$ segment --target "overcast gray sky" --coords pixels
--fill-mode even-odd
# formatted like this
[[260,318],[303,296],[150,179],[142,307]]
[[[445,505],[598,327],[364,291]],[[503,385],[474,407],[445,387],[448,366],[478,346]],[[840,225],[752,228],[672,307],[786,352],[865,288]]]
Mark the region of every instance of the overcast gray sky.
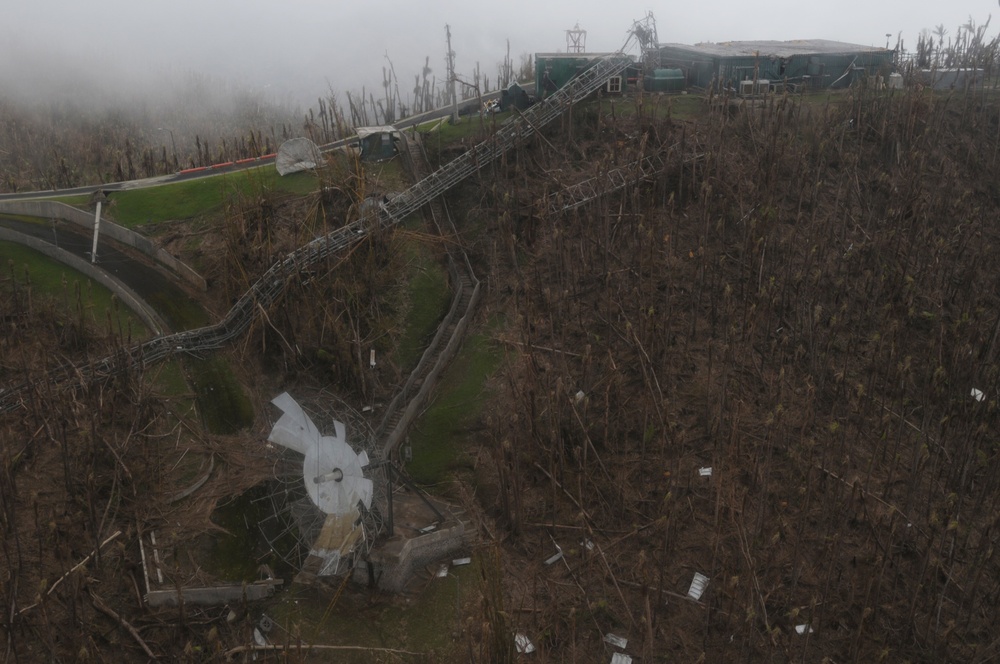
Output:
[[[884,47],[887,33],[902,33],[907,47],[913,47],[920,30],[944,23],[950,34],[971,15],[980,24],[999,8],[996,0],[959,0],[948,2],[924,0],[843,0],[823,4],[802,0],[780,0],[748,4],[741,0],[701,0],[686,3],[625,0],[586,2],[564,0],[487,2],[482,0],[365,0],[88,0],[2,0],[0,31],[0,82],[8,92],[67,90],[89,83],[91,76],[128,87],[166,75],[182,75],[190,70],[270,92],[275,98],[309,103],[330,88],[340,91],[380,85],[385,53],[394,61],[404,95],[427,54],[436,77],[444,78],[444,24],[451,24],[459,74],[471,72],[478,60],[485,74],[494,75],[509,37],[515,64],[521,53],[565,50],[565,31],[577,23],[586,30],[588,51],[616,50],[622,45],[632,21],[654,11],[661,42],[695,43],[701,41],[820,38]],[[1000,20],[988,31],[997,33]]]

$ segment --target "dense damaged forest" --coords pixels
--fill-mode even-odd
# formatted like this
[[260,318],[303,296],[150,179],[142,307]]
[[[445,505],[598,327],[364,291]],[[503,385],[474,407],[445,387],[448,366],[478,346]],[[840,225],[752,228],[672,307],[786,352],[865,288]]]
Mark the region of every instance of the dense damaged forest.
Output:
[[[998,361],[996,185],[993,175],[1000,143],[1000,109],[993,94],[857,89],[832,102],[779,96],[734,112],[720,104],[696,122],[638,120],[635,126],[591,116],[586,127],[552,138],[570,153],[562,156],[549,143],[505,166],[506,186],[491,241],[497,295],[510,313],[508,335],[519,344],[500,380],[502,395],[487,428],[498,479],[488,494],[516,559],[541,560],[552,547],[549,534],[569,548],[590,537],[595,547],[568,568],[529,574],[511,564],[509,602],[530,608],[553,653],[585,652],[580,635],[621,627],[642,641],[642,662],[668,658],[716,661],[986,661],[994,656],[998,573],[996,547]],[[532,180],[559,187],[551,175],[562,163],[597,163],[599,169],[637,157],[634,148],[663,153],[664,166],[653,180],[567,216],[532,211]],[[711,580],[699,602],[683,597],[696,571]]]
[[[839,93],[773,95],[757,101],[649,95],[584,104],[447,195],[459,234],[487,290],[478,318],[504,360],[489,382],[487,409],[461,440],[464,472],[438,493],[476,514],[480,582],[450,653],[378,652],[378,661],[609,661],[604,634],[626,635],[635,661],[984,662],[996,657],[1000,572],[996,543],[1000,325],[996,163],[1000,147],[1000,102],[993,91],[886,90],[870,84]],[[60,304],[34,301],[28,278],[12,267],[3,270],[1,377],[5,384],[37,379],[24,408],[0,416],[0,496],[2,635],[9,661],[177,659],[199,660],[247,657],[248,624],[219,611],[145,609],[138,581],[140,524],[170,520],[211,529],[207,516],[218,500],[262,481],[269,465],[250,450],[267,434],[266,388],[292,378],[320,383],[361,374],[348,325],[323,364],[292,346],[311,347],[340,315],[371,331],[396,307],[376,304],[400,265],[389,257],[403,240],[385,235],[366,240],[348,259],[308,280],[230,353],[255,395],[253,424],[231,435],[195,435],[223,471],[194,501],[172,502],[170,446],[180,426],[138,366],[106,384],[67,391],[47,388],[37,368],[64,357],[82,363],[129,345],[125,331],[85,325],[72,292]],[[250,249],[220,233],[215,269],[251,279],[303,229],[283,220],[313,210],[261,198],[228,213],[244,221],[276,220]],[[618,169],[634,174],[623,188],[567,212],[560,194],[569,185]],[[291,648],[260,656],[310,662],[332,654]],[[306,324],[295,322],[317,293],[328,304]],[[513,633],[530,634],[537,651],[516,655]],[[373,388],[344,379],[344,397]],[[432,151],[444,163],[464,145]],[[689,591],[696,574],[704,577],[697,600]],[[655,156],[642,174],[628,165]],[[352,602],[387,601],[359,594]]]

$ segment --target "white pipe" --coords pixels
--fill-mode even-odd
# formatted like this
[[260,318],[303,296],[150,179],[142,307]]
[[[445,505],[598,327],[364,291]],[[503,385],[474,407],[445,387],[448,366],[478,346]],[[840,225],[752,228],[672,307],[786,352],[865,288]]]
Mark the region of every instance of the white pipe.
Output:
[[101,215],[102,202],[98,201],[97,203],[94,222],[94,232],[91,256],[91,260],[92,264],[96,263],[100,221]]

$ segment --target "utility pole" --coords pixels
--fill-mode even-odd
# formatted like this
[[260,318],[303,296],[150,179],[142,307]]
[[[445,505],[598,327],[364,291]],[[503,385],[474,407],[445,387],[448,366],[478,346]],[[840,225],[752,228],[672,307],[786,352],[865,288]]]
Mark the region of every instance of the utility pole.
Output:
[[452,104],[452,116],[451,120],[452,124],[457,124],[459,121],[456,88],[456,78],[454,62],[454,58],[455,54],[451,46],[451,41],[450,26],[446,23],[447,55],[446,59],[447,65],[447,75],[449,83],[449,88]]
[[94,230],[91,257],[91,262],[92,264],[96,263],[99,234],[99,230],[102,206],[102,203],[99,199],[96,204],[96,209],[94,223]]

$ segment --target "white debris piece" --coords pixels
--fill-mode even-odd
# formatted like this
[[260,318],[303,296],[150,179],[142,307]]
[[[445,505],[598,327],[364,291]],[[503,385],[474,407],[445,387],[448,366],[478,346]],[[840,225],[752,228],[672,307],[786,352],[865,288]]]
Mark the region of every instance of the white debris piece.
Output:
[[610,662],[610,664],[632,664],[632,658],[628,655],[621,653],[614,653]]
[[452,566],[460,566],[467,565],[471,563],[471,557],[465,557],[452,560]]
[[585,393],[583,390],[579,390],[575,395],[575,399],[576,403],[580,403],[585,397]]
[[795,631],[800,635],[814,632],[813,628],[807,624],[800,624],[795,627]]
[[314,169],[323,164],[324,159],[318,147],[309,138],[292,138],[282,143],[278,150],[275,160],[275,166],[278,173],[282,176],[304,170]]
[[556,553],[544,561],[544,565],[551,565],[559,560],[564,556],[563,552],[560,548]]
[[535,651],[535,647],[527,636],[521,633],[517,633],[515,636],[515,645],[517,653],[531,653]]
[[709,578],[708,577],[696,572],[693,578],[688,592],[688,596],[695,600],[699,600],[704,592],[709,582]]
[[701,467],[699,470],[699,475],[703,477],[711,477],[713,471],[712,467]]
[[259,629],[255,627],[253,631],[253,637],[256,644],[257,645],[262,647],[267,645],[267,642],[263,635]]
[[593,541],[588,538],[584,538],[580,543],[583,547],[589,551],[593,551],[595,547]]
[[374,369],[376,366],[376,351],[374,348],[370,350],[370,368]]
[[604,636],[604,641],[615,647],[622,649],[626,648],[628,641],[626,638],[616,635],[612,633],[609,633]]
[[438,528],[436,523],[424,527],[419,529],[418,532],[421,534],[426,534],[432,532]]
[[976,388],[971,388],[971,396],[978,402],[982,402],[985,397],[984,393],[980,390]]
[[447,564],[442,564],[436,573],[436,576],[439,578],[447,577],[449,568]]

